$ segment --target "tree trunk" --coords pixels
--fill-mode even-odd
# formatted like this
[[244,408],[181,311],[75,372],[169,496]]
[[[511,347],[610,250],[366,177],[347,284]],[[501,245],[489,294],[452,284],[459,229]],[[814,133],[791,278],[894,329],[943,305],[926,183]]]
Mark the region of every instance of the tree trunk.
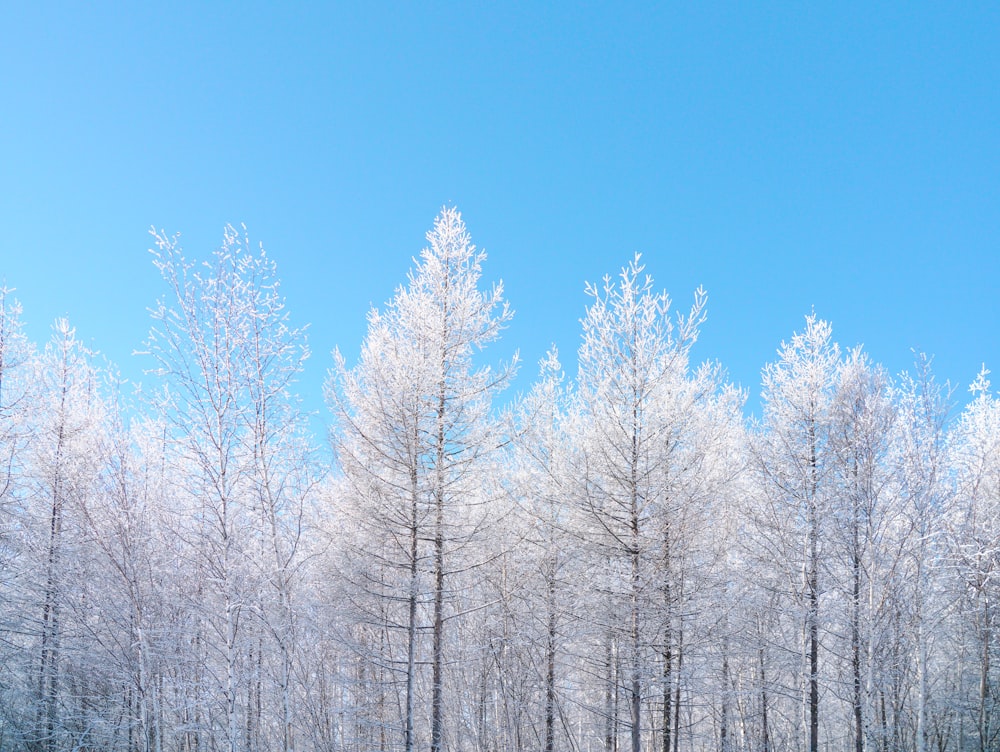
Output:
[[677,673],[674,698],[674,721],[673,748],[674,752],[679,752],[680,723],[681,695],[681,676],[683,652],[683,627],[678,627],[677,654]]
[[[431,752],[441,752],[442,748],[443,673],[444,571],[445,474],[444,470],[445,456],[445,389],[443,380],[440,387],[437,416],[437,442],[436,451],[437,473],[435,494],[436,510],[434,537],[434,606],[433,627]],[[441,353],[442,365],[446,363],[445,353]]]
[[555,670],[557,625],[556,602],[556,562],[552,555],[548,562],[547,570],[548,590],[547,595],[548,625],[546,651],[546,677],[545,686],[546,690],[545,709],[545,752],[554,752],[555,704]]
[[809,519],[808,584],[808,639],[809,661],[809,752],[819,752],[819,582],[819,517],[817,493],[818,485],[818,473],[817,442],[814,423],[810,423],[809,430],[810,454],[810,488],[807,498]]
[[617,726],[617,679],[616,662],[614,652],[614,640],[613,631],[609,629],[606,636],[606,664],[605,705],[605,752],[615,752],[616,748]]
[[418,481],[416,467],[412,466],[410,478],[411,485],[410,512],[410,543],[408,610],[407,633],[407,656],[405,702],[404,752],[414,752],[414,702],[416,659],[418,582],[418,547],[419,543],[418,530],[419,511],[418,506]]
[[852,653],[853,694],[854,727],[855,735],[854,748],[855,752],[864,752],[864,733],[861,661],[862,652],[861,639],[861,555],[859,539],[859,504],[855,497],[854,509],[852,562],[853,566],[852,619],[851,631]]
[[769,723],[768,716],[768,698],[765,668],[765,652],[762,645],[758,651],[760,679],[762,729],[761,730],[762,752],[771,752]]

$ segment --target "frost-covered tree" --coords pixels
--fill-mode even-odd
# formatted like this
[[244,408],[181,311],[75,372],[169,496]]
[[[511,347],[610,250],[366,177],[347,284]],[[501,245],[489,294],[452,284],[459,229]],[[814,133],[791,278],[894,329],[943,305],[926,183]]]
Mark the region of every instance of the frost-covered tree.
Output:
[[[24,539],[19,533],[20,506],[24,499],[25,463],[32,439],[29,422],[33,396],[32,359],[34,355],[33,348],[24,333],[21,318],[21,307],[7,287],[0,287],[0,665],[12,666],[19,660],[23,646],[17,635],[20,630],[21,603],[14,597],[19,588],[17,578],[18,562],[22,560]],[[0,677],[0,735],[4,733],[24,708],[25,702],[12,681]]]
[[[171,293],[152,310],[154,322],[147,345],[163,385],[153,404],[169,438],[177,532],[186,543],[190,578],[185,594],[192,617],[190,651],[194,658],[194,674],[185,677],[183,690],[194,716],[185,721],[193,744],[201,744],[199,734],[207,733],[211,743],[232,751],[265,747],[291,750],[294,708],[291,684],[294,645],[293,582],[305,496],[311,484],[308,446],[302,439],[304,421],[291,388],[308,354],[303,331],[290,327],[272,261],[232,227],[226,229],[222,246],[200,267],[185,258],[176,239],[154,232],[153,259]],[[277,693],[277,722],[269,725],[270,698]],[[277,651],[276,667],[265,687],[272,652]]]
[[484,507],[479,472],[501,441],[491,410],[492,397],[509,382],[511,368],[476,367],[475,353],[496,339],[511,315],[499,284],[484,292],[479,287],[484,253],[476,249],[456,208],[441,211],[427,237],[428,242],[407,281],[382,311],[372,310],[359,363],[351,369],[337,352],[327,396],[338,420],[334,441],[345,475],[371,535],[385,542],[361,559],[362,574],[376,608],[386,606],[384,599],[404,604],[404,612],[391,619],[380,617],[382,625],[405,624],[402,651],[384,657],[384,664],[405,677],[401,746],[409,752],[416,744],[418,662],[423,651],[421,636],[430,631],[429,744],[432,752],[440,752],[445,742],[446,622],[456,615],[455,597],[460,591],[456,571],[476,564],[473,541],[482,531],[488,510]]
[[95,733],[91,740],[107,749],[123,749],[129,752],[160,752],[167,748],[173,725],[163,718],[163,682],[169,671],[167,662],[178,637],[170,620],[171,583],[176,569],[166,539],[163,512],[164,473],[162,427],[154,422],[131,418],[134,407],[121,392],[122,384],[110,379],[105,400],[104,425],[95,448],[100,467],[95,493],[81,502],[79,534],[86,540],[90,574],[81,585],[89,611],[97,614],[96,626],[88,626],[94,641],[89,650],[91,681],[103,684],[104,696],[94,703],[93,726],[104,731],[103,738]]
[[[7,508],[14,490],[14,476],[18,472],[20,458],[27,442],[26,429],[26,416],[31,395],[30,386],[32,382],[27,373],[33,351],[23,331],[21,305],[10,295],[13,291],[5,287],[0,287],[0,515]],[[9,519],[5,519],[0,528],[1,535],[9,525]]]
[[[914,375],[904,374],[895,392],[898,411],[891,462],[910,535],[905,539],[904,586],[899,614],[905,631],[903,642],[915,676],[915,686],[901,686],[893,689],[898,698],[894,714],[892,737],[897,739],[903,732],[900,727],[912,724],[915,752],[925,752],[930,742],[930,728],[937,715],[931,691],[936,660],[949,660],[938,653],[935,635],[949,609],[948,596],[941,588],[944,543],[943,534],[951,499],[946,482],[945,432],[950,404],[951,387],[936,382],[928,355],[917,353]],[[911,694],[912,712],[903,703],[904,693]],[[904,671],[897,670],[897,681],[902,684],[906,678]]]
[[763,421],[757,436],[758,468],[766,500],[759,518],[760,541],[770,543],[778,575],[769,586],[783,602],[782,609],[797,614],[797,626],[786,637],[800,629],[801,668],[790,676],[789,692],[798,691],[801,701],[797,733],[808,740],[808,752],[819,752],[820,716],[821,565],[827,540],[824,525],[830,507],[833,467],[830,445],[831,410],[834,400],[839,353],[830,325],[813,314],[807,317],[805,330],[796,333],[778,349],[779,360],[763,369]]
[[849,648],[831,651],[836,655],[849,654],[849,677],[853,750],[861,752],[880,736],[875,732],[875,660],[876,630],[886,611],[887,602],[897,593],[893,587],[893,572],[898,569],[899,509],[892,486],[893,475],[889,461],[896,411],[891,399],[891,383],[884,369],[872,363],[859,347],[849,352],[838,368],[836,379],[836,393],[831,412],[830,448],[834,456],[836,485],[831,511],[835,525],[830,532],[831,567],[844,607],[837,610],[846,615],[835,632],[848,636]]
[[31,444],[26,461],[20,524],[23,541],[19,558],[18,606],[22,617],[21,634],[32,636],[30,651],[22,655],[35,664],[21,675],[35,683],[30,716],[24,722],[24,740],[42,750],[61,749],[86,736],[89,721],[86,708],[90,699],[89,648],[85,635],[93,615],[86,610],[84,583],[88,580],[88,562],[80,507],[95,493],[99,469],[97,448],[100,440],[103,408],[97,372],[92,363],[93,355],[77,338],[74,330],[64,318],[55,322],[52,338],[32,365],[37,397],[31,413]]
[[517,407],[515,436],[503,477],[516,502],[515,511],[503,524],[508,531],[494,579],[508,585],[495,588],[504,604],[503,625],[497,642],[503,652],[497,652],[496,680],[503,695],[504,715],[515,728],[508,735],[516,748],[524,748],[532,738],[547,752],[569,748],[580,743],[566,715],[573,712],[577,698],[566,689],[581,677],[573,661],[573,645],[585,607],[581,607],[582,575],[580,547],[574,533],[578,524],[571,470],[577,443],[568,412],[571,395],[554,346],[541,362],[539,379]]
[[562,371],[554,348],[542,363],[541,379],[529,394],[523,405],[525,429],[517,445],[522,459],[518,464],[525,475],[520,479],[526,486],[523,505],[529,519],[530,533],[525,538],[535,550],[533,560],[538,563],[543,608],[531,609],[532,613],[544,614],[544,752],[555,752],[557,700],[557,664],[562,646],[562,620],[565,612],[566,574],[569,556],[566,535],[570,505],[568,496],[567,455],[572,449],[564,424],[565,402]]
[[[264,629],[257,646],[258,666],[265,667],[264,653],[276,649],[276,665],[268,671],[269,676],[256,676],[258,695],[263,682],[269,679],[277,695],[277,735],[254,739],[251,748],[270,747],[276,741],[282,752],[290,752],[295,746],[296,693],[292,682],[297,646],[295,610],[298,593],[297,571],[303,559],[302,535],[310,517],[307,507],[320,472],[314,461],[307,420],[294,387],[309,355],[304,329],[292,327],[280,293],[275,264],[261,250],[241,268],[243,284],[239,291],[245,310],[246,347],[242,365],[245,394],[242,412],[244,440],[252,456],[249,474],[251,504],[256,517],[254,566],[261,583],[256,614]],[[264,719],[258,719],[258,728],[264,725]]]
[[[692,596],[690,585],[697,569],[705,565],[697,537],[710,518],[707,489],[710,483],[709,448],[717,444],[715,398],[722,384],[717,368],[689,369],[689,354],[704,320],[705,292],[698,290],[689,313],[672,317],[668,294],[656,292],[637,255],[615,282],[606,277],[602,287],[587,286],[592,301],[583,320],[583,341],[579,354],[579,387],[581,468],[577,475],[586,482],[580,494],[589,528],[585,533],[606,572],[600,587],[608,596],[601,625],[607,681],[605,747],[616,748],[618,690],[623,689],[628,708],[628,727],[632,752],[642,749],[642,730],[653,726],[641,720],[644,699],[653,685],[661,688],[660,729],[664,747],[677,749],[685,639],[685,604]],[[658,662],[661,667],[657,677],[649,669]]]
[[968,735],[980,752],[996,748],[1000,735],[1000,615],[1000,468],[1000,402],[990,390],[989,372],[984,366],[970,388],[974,398],[962,413],[950,437],[950,464],[955,474],[957,494],[949,556],[953,561],[960,612],[970,638],[969,661],[975,668],[971,685],[970,699],[959,698],[975,732]]

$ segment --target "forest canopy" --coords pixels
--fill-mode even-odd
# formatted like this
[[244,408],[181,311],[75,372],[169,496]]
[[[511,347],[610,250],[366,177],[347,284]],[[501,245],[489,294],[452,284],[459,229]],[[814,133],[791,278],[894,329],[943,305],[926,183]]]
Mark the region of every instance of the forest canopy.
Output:
[[457,208],[439,213],[408,276],[388,302],[371,310],[357,361],[333,351],[324,393],[332,428],[317,437],[295,389],[309,352],[305,328],[292,325],[273,259],[241,230],[226,228],[221,246],[202,263],[187,258],[176,237],[154,232],[152,262],[163,281],[142,352],[150,382],[135,396],[61,318],[47,343],[29,342],[13,291],[0,289],[0,749],[21,752],[91,749],[152,752],[300,750],[707,752],[996,750],[1000,744],[1000,408],[985,366],[970,385],[971,401],[957,411],[950,386],[936,381],[930,356],[918,352],[911,372],[892,376],[861,348],[838,345],[831,324],[810,311],[762,371],[760,418],[744,415],[745,392],[728,382],[723,365],[692,360],[710,302],[701,288],[680,305],[647,275],[639,254],[598,284],[587,284],[576,375],[567,375],[555,348],[541,361],[531,389],[508,405],[500,400],[519,363],[492,356],[513,314],[502,284],[483,284],[485,253],[476,248]]

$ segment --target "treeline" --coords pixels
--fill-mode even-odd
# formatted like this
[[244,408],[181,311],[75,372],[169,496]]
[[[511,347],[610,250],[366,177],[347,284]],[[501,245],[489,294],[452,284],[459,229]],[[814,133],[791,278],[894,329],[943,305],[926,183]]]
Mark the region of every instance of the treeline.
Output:
[[983,369],[966,408],[953,417],[949,392],[920,355],[911,374],[894,378],[859,349],[839,349],[828,323],[811,314],[763,372],[762,418],[748,423],[741,394],[717,365],[690,362],[707,306],[703,291],[679,314],[634,259],[618,276],[589,287],[576,378],[566,378],[555,351],[549,354],[530,393],[505,410],[496,401],[518,364],[482,365],[511,315],[501,288],[481,285],[483,254],[475,249],[457,210],[445,209],[427,235],[428,245],[393,300],[372,313],[357,363],[335,352],[325,394],[334,419],[329,451],[319,451],[294,390],[308,353],[304,332],[290,324],[271,258],[231,228],[208,263],[193,264],[170,237],[156,235],[152,258],[165,283],[145,348],[152,386],[136,400],[60,320],[44,348],[27,341],[13,296],[0,293],[0,750],[166,752],[301,750],[475,752],[986,752],[1000,748],[1000,410]]

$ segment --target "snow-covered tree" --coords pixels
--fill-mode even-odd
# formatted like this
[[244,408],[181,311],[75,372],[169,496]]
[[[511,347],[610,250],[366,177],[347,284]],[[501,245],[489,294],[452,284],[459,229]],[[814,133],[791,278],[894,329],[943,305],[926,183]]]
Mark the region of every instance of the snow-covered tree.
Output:
[[[903,686],[893,690],[900,699],[904,692],[912,694],[913,713],[898,700],[893,723],[898,727],[908,722],[906,715],[912,715],[915,752],[925,752],[930,742],[931,715],[935,705],[932,690],[936,661],[949,659],[938,653],[935,637],[949,609],[948,595],[942,591],[943,534],[951,499],[946,482],[945,432],[950,404],[950,386],[937,383],[928,356],[918,352],[914,375],[904,374],[895,392],[898,411],[891,461],[909,534],[904,540],[905,560],[903,568],[905,580],[899,611],[905,633],[903,641],[915,675],[915,686]],[[905,681],[905,673],[897,668],[897,682]],[[901,730],[891,732],[897,738]]]
[[[20,506],[24,499],[25,461],[33,439],[29,429],[29,419],[33,400],[32,385],[36,382],[32,377],[33,348],[24,333],[21,318],[21,307],[7,287],[0,287],[0,665],[14,666],[21,658],[23,645],[18,636],[22,606],[14,596],[19,591],[17,562],[22,561],[24,539],[19,533]],[[11,680],[0,678],[0,735],[5,735],[9,726],[16,728],[16,719],[24,710],[25,698],[17,694],[17,688]]]
[[896,412],[891,400],[891,383],[884,369],[872,363],[859,347],[849,352],[838,368],[834,403],[831,412],[830,448],[833,453],[837,486],[831,508],[834,525],[830,532],[831,584],[840,594],[843,606],[836,610],[845,615],[835,633],[848,636],[849,647],[834,649],[833,655],[849,654],[850,672],[840,672],[849,675],[850,691],[835,694],[850,697],[853,750],[861,752],[879,736],[874,731],[875,709],[875,670],[874,651],[878,624],[885,612],[887,601],[897,593],[892,586],[893,573],[899,566],[898,542],[899,510],[892,487],[893,474],[888,461]]
[[459,586],[455,571],[476,565],[474,540],[481,534],[489,512],[483,500],[480,471],[502,442],[491,409],[493,396],[506,385],[513,371],[509,365],[495,371],[475,364],[475,353],[496,339],[511,315],[499,284],[486,291],[478,289],[485,254],[475,248],[457,209],[445,208],[426,237],[428,242],[407,281],[382,311],[372,310],[359,362],[352,370],[337,352],[327,396],[337,418],[334,442],[352,493],[371,534],[385,543],[361,561],[375,607],[385,608],[384,598],[406,604],[404,613],[382,623],[405,625],[401,659],[385,655],[383,664],[405,676],[402,746],[408,752],[416,746],[417,671],[423,633],[431,631],[429,746],[433,752],[443,749],[445,729],[445,624],[459,609],[454,602]]
[[[698,539],[709,522],[710,449],[717,447],[716,397],[722,385],[718,368],[689,369],[689,356],[704,318],[705,293],[698,289],[690,312],[673,317],[669,295],[655,290],[637,255],[615,282],[606,277],[602,287],[587,286],[592,301],[583,320],[583,342],[579,351],[580,477],[586,483],[579,493],[589,528],[585,534],[606,573],[599,587],[609,597],[598,623],[603,634],[607,694],[605,746],[616,747],[618,686],[623,687],[628,707],[628,726],[632,752],[642,749],[642,730],[653,726],[642,721],[643,702],[653,685],[661,688],[660,731],[665,748],[678,745],[686,614],[684,605],[692,596],[690,585],[706,554]],[[649,669],[659,662],[658,676]],[[619,679],[619,665],[626,675]]]
[[760,541],[768,544],[776,566],[775,579],[767,586],[783,600],[782,610],[798,614],[796,627],[786,634],[786,639],[800,630],[801,669],[790,676],[789,693],[799,692],[801,703],[796,734],[808,739],[808,752],[819,751],[820,708],[821,564],[827,539],[824,526],[830,506],[833,465],[830,446],[831,411],[835,393],[839,348],[832,339],[832,326],[812,314],[807,317],[805,330],[796,333],[778,349],[779,360],[765,367],[763,374],[763,422],[757,437],[758,468],[766,500],[759,518]]
[[55,322],[52,338],[32,365],[37,397],[31,413],[31,446],[27,458],[20,519],[22,541],[18,567],[22,632],[32,636],[30,660],[35,664],[29,673],[36,689],[32,704],[33,715],[26,720],[25,741],[43,750],[61,749],[81,738],[89,724],[85,707],[90,698],[88,663],[90,645],[84,636],[92,615],[86,610],[84,584],[88,579],[88,560],[80,507],[96,492],[99,467],[97,449],[102,428],[103,407],[92,353],[77,339],[75,331],[64,318]]
[[[294,573],[305,497],[311,485],[308,444],[303,440],[304,424],[292,387],[308,353],[303,331],[289,326],[273,263],[261,248],[253,249],[245,235],[228,226],[221,247],[200,267],[185,258],[177,240],[154,232],[153,262],[171,291],[169,301],[161,300],[152,311],[154,322],[147,344],[163,386],[153,404],[169,438],[177,532],[186,543],[190,571],[186,594],[192,616],[191,650],[198,665],[183,690],[196,709],[188,725],[195,737],[204,731],[215,744],[230,750],[269,748],[291,749],[293,706],[291,679],[295,640],[292,607]],[[269,687],[275,690],[279,707],[273,737],[266,734],[264,712],[272,695],[265,696],[265,674],[273,648],[278,654]]]
[[990,390],[989,372],[984,366],[970,388],[974,398],[962,413],[950,437],[950,464],[955,475],[957,493],[949,557],[953,563],[960,614],[970,636],[970,662],[975,668],[970,699],[960,698],[962,712],[968,715],[975,732],[968,735],[980,752],[995,749],[1000,739],[1000,610],[1000,402]]

